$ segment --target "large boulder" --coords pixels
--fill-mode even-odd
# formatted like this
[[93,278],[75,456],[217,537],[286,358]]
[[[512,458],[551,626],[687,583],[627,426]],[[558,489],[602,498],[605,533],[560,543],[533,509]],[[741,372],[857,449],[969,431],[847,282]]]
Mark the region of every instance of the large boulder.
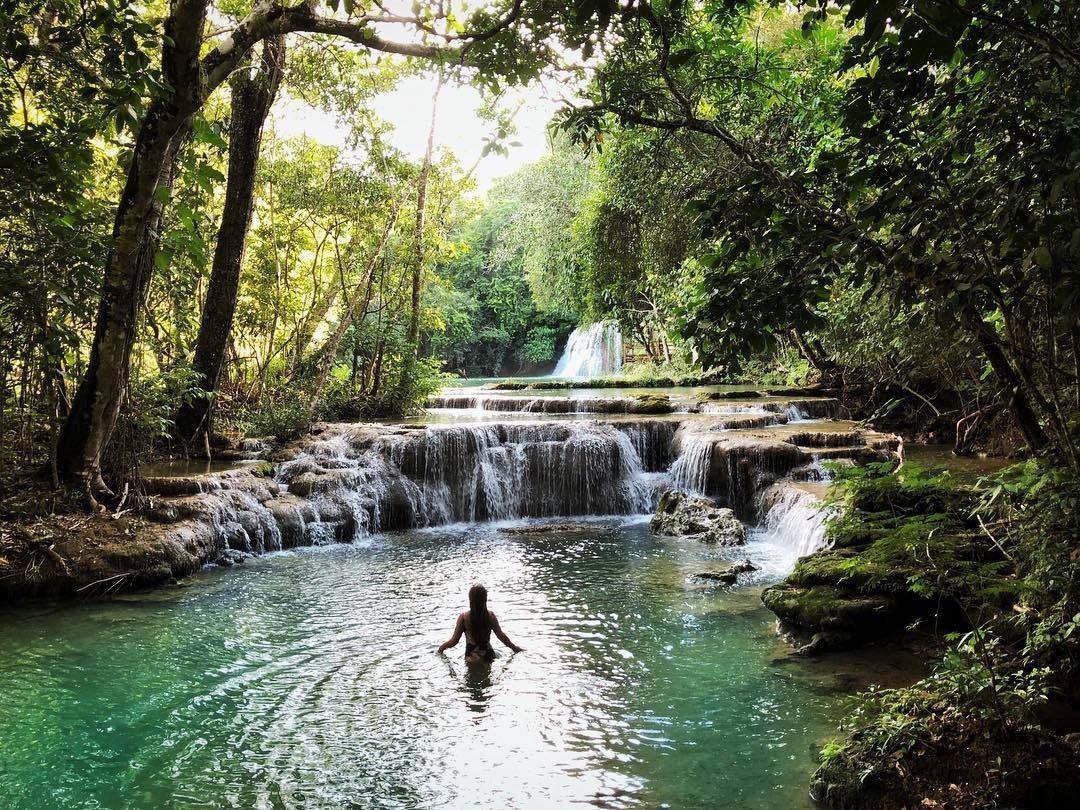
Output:
[[745,543],[745,528],[731,509],[720,507],[711,499],[676,490],[668,490],[661,497],[657,510],[650,523],[650,531],[655,535],[693,537],[704,542],[725,545],[740,545]]
[[778,616],[783,627],[801,637],[809,637],[809,642],[797,648],[800,653],[815,653],[851,647],[896,627],[902,614],[898,600],[895,596],[885,593],[857,593],[845,588],[822,585],[802,587],[781,583],[765,590],[762,595],[763,604]]
[[637,414],[667,414],[673,412],[674,407],[668,395],[656,393],[645,393],[635,395],[634,400],[627,406],[627,412]]

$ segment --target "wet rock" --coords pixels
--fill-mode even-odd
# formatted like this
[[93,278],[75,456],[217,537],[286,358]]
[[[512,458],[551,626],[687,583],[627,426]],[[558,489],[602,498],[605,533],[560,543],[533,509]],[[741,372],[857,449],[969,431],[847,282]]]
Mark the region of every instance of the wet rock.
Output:
[[217,484],[211,476],[189,475],[187,476],[154,476],[144,478],[142,482],[144,490],[147,494],[168,497],[174,497],[200,494],[206,491],[209,486],[211,488]]
[[730,585],[736,582],[739,575],[757,570],[756,566],[748,560],[725,563],[723,567],[695,573],[690,578],[692,582],[710,585],[716,584],[723,585]]
[[845,650],[857,645],[860,639],[855,634],[832,631],[821,631],[813,634],[808,642],[801,646],[797,646],[795,651],[796,655],[818,655],[824,653]]
[[312,472],[304,472],[294,478],[289,482],[288,486],[289,492],[300,497],[309,497],[315,489],[318,483],[319,476]]
[[238,549],[226,548],[221,550],[215,562],[218,566],[225,567],[231,567],[242,563],[254,555],[250,553]]
[[664,414],[671,413],[674,409],[669,396],[665,394],[660,394],[649,393],[637,395],[629,406],[628,412],[636,414]]
[[500,533],[516,536],[542,535],[553,534],[568,534],[594,531],[598,528],[603,528],[602,525],[596,524],[572,523],[545,523],[543,524],[535,524],[503,527],[499,528]]
[[730,400],[744,400],[751,399],[762,396],[762,393],[757,391],[714,391],[712,392],[704,392],[698,395],[699,402]]
[[145,517],[154,523],[167,524],[175,523],[181,520],[181,512],[177,507],[162,503],[157,503],[144,510]]
[[868,637],[881,635],[882,629],[893,626],[902,617],[896,597],[885,593],[861,594],[824,584],[804,588],[783,583],[766,589],[761,596],[766,607],[777,615],[784,627],[811,637],[811,642],[802,649],[813,652],[844,647]]
[[650,522],[650,531],[656,535],[693,537],[704,542],[725,545],[742,545],[745,541],[745,528],[729,508],[720,507],[710,499],[675,490],[668,490],[662,495],[656,512]]

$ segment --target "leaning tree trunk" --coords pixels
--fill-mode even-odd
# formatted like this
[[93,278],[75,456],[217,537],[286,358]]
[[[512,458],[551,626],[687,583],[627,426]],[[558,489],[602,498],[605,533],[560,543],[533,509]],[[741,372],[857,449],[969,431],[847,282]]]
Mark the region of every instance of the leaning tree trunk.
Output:
[[1051,443],[1040,423],[1020,374],[1016,371],[1009,359],[996,333],[972,304],[966,304],[963,311],[963,319],[974,334],[977,342],[996,376],[1005,387],[1008,397],[1008,405],[1015,421],[1033,452],[1040,452]]
[[207,396],[192,399],[182,405],[175,416],[175,435],[190,449],[209,433],[215,393],[224,363],[235,312],[240,275],[253,208],[256,171],[265,120],[274,101],[283,72],[284,50],[282,37],[274,37],[264,42],[260,64],[253,75],[248,71],[239,71],[232,79],[231,119],[229,138],[229,167],[224,207],[194,355],[193,367]]
[[311,393],[308,405],[309,418],[315,414],[336,359],[338,351],[348,329],[358,318],[365,315],[370,301],[372,288],[378,263],[392,235],[405,199],[404,193],[393,205],[381,237],[370,258],[365,270],[366,286],[362,307],[359,297],[354,298],[352,304],[344,310],[334,331],[318,351],[318,355],[313,367]]
[[425,151],[418,180],[417,203],[414,238],[415,252],[411,296],[411,309],[408,330],[409,350],[413,359],[419,354],[420,309],[422,276],[426,259],[426,246],[425,235],[428,183],[430,174],[436,126],[438,99],[444,83],[444,75],[440,72],[432,98],[431,117]]
[[101,286],[95,333],[87,369],[72,403],[72,409],[57,441],[57,473],[82,487],[91,506],[97,506],[95,495],[111,494],[101,478],[101,457],[117,420],[129,377],[131,356],[136,334],[138,310],[146,298],[153,267],[153,255],[163,204],[162,195],[156,194],[160,184],[170,184],[175,157],[193,116],[203,102],[205,92],[199,54],[206,15],[207,0],[172,0],[164,28],[163,75],[170,92],[150,104],[137,137],[126,181],[116,213],[111,245]]
[[70,413],[57,440],[57,469],[60,476],[80,484],[93,503],[93,494],[110,494],[101,477],[101,455],[116,423],[129,378],[131,353],[135,338],[138,312],[147,295],[164,208],[161,195],[154,196],[157,188],[170,188],[176,155],[190,125],[190,118],[159,107],[150,111],[138,137],[128,177],[116,217],[113,241],[101,289],[95,334],[87,369],[73,399]]

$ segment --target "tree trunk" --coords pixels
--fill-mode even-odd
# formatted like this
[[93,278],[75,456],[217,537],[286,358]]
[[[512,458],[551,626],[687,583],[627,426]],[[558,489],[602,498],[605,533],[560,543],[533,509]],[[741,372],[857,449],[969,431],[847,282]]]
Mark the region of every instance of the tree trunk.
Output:
[[1049,445],[1049,440],[1038,419],[1019,373],[1015,370],[1001,344],[999,337],[972,306],[968,305],[964,311],[964,317],[975,336],[993,371],[1006,388],[1009,396],[1009,407],[1032,452],[1039,452]]
[[366,313],[378,263],[389,241],[397,222],[405,197],[404,193],[393,205],[380,240],[371,256],[365,272],[366,281],[366,291],[362,310],[359,304],[361,300],[359,296],[354,296],[351,304],[342,314],[334,331],[319,350],[318,358],[313,368],[313,379],[309,404],[309,415],[313,415],[319,403],[342,341],[348,329],[359,315]]
[[431,165],[437,116],[437,103],[444,81],[444,75],[440,72],[432,98],[430,123],[425,152],[418,180],[417,205],[415,229],[415,261],[412,278],[411,312],[408,331],[408,339],[413,359],[419,353],[419,338],[421,283],[426,259],[425,254],[425,229],[427,194]]
[[146,297],[153,268],[154,253],[166,195],[154,194],[160,186],[169,187],[178,149],[205,96],[199,54],[207,7],[207,0],[172,0],[164,28],[162,59],[163,77],[172,92],[152,102],[141,125],[115,218],[112,241],[102,282],[94,339],[86,372],[77,390],[70,413],[57,440],[57,469],[60,476],[81,485],[92,508],[97,506],[95,494],[111,494],[101,477],[101,456],[115,425],[130,373],[131,354],[136,334],[138,310]]
[[231,118],[229,138],[229,167],[224,207],[194,355],[193,366],[207,395],[182,404],[176,416],[175,435],[189,448],[202,446],[201,437],[209,432],[215,394],[224,363],[236,305],[240,276],[253,209],[256,173],[265,120],[276,96],[284,65],[283,38],[275,37],[264,41],[260,62],[254,74],[246,70],[239,71],[232,80]]
[[102,286],[94,339],[86,372],[72,401],[71,410],[57,441],[57,468],[61,477],[80,484],[93,502],[93,493],[110,494],[101,477],[101,457],[117,419],[130,374],[130,360],[136,332],[138,312],[147,295],[164,212],[164,193],[154,194],[159,187],[167,192],[171,187],[175,157],[190,125],[190,118],[178,118],[158,104],[148,114],[137,141],[127,181],[116,216],[113,241]]

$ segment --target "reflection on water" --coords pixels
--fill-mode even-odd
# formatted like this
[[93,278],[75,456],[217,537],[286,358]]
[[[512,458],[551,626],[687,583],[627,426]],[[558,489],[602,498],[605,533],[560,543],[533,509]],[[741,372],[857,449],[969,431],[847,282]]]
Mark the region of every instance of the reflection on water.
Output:
[[254,466],[260,462],[249,460],[211,460],[187,458],[172,458],[153,462],[139,467],[139,473],[145,477],[181,477],[203,475]]
[[906,461],[912,462],[924,467],[944,467],[955,477],[964,482],[968,482],[1000,470],[1012,463],[1009,459],[974,455],[961,457],[954,454],[951,445],[935,444],[906,443],[904,447],[904,456]]
[[[689,583],[690,575],[740,551],[650,537],[641,523],[597,521],[594,532],[507,535],[494,526],[457,526],[375,538],[365,544],[274,555],[223,574],[206,572],[185,588],[108,603],[0,617],[0,693],[0,806],[250,807],[254,806],[547,807],[584,803],[605,807],[802,807],[813,756],[835,722],[839,697],[834,680],[805,664],[773,665],[778,647],[772,616],[760,606],[757,587],[702,589]],[[462,645],[441,657],[433,651],[448,636],[472,581],[489,586],[492,608],[525,653],[502,653],[488,669],[465,667]],[[791,564],[783,549],[755,547],[759,584]]]

